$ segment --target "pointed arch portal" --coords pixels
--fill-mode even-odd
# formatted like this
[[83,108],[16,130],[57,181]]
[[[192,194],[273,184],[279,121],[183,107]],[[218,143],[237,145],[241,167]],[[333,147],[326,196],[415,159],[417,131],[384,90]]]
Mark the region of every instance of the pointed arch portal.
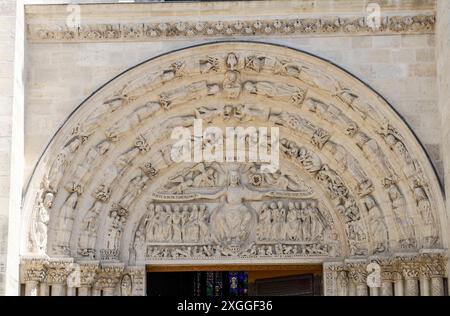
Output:
[[[27,294],[45,294],[49,284],[53,295],[63,294],[77,286],[79,295],[145,294],[145,265],[323,264],[325,295],[367,295],[367,264],[374,261],[381,267],[381,294],[419,294],[419,289],[436,295],[443,294],[445,271],[444,250],[449,245],[442,192],[430,161],[413,133],[386,101],[358,79],[331,63],[300,51],[271,44],[243,42],[221,42],[187,48],[151,59],[119,75],[93,94],[76,109],[54,137],[37,165],[25,195],[23,216],[22,269]],[[279,127],[280,169],[273,173],[260,173],[260,162],[245,163],[209,162],[175,163],[171,158],[171,131],[178,126],[193,130],[194,119],[203,119],[203,127]]]

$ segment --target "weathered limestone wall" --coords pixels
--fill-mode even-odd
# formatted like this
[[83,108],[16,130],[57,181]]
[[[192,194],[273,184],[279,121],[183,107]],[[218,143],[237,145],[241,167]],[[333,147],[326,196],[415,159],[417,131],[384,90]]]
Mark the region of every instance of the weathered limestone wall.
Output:
[[[274,37],[250,38],[255,40],[285,45],[306,51],[329,60],[344,68],[370,85],[389,101],[410,125],[426,148],[439,174],[442,174],[442,161],[440,153],[441,133],[439,111],[436,94],[436,80],[435,43],[434,34],[416,35],[362,36],[330,37],[292,38],[278,39]],[[29,174],[50,138],[78,104],[103,84],[125,70],[151,57],[205,41],[191,41],[172,40],[163,42],[93,43],[56,44],[52,43],[29,43],[26,54],[27,65],[26,116],[25,128],[27,176]]]
[[6,262],[8,226],[8,217],[10,170],[11,129],[12,123],[13,83],[14,42],[15,16],[16,2],[12,0],[0,0],[0,295],[4,295],[4,289]]
[[[450,1],[438,1],[437,12],[438,10],[436,34],[437,42],[436,48],[437,50],[437,57],[438,79],[437,83],[438,87],[438,98],[442,121],[442,157],[444,157],[444,169],[443,174],[445,181],[446,197],[450,196],[450,123],[449,125],[450,119]],[[447,217],[450,213],[450,203],[447,199]]]

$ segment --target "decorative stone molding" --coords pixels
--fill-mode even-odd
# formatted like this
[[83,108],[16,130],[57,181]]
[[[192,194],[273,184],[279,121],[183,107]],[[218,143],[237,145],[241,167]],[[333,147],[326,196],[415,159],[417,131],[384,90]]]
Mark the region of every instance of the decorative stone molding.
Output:
[[[144,266],[130,266],[126,268],[125,273],[129,274],[131,278],[131,290],[132,288],[131,294],[134,296],[145,296],[146,294],[146,267]],[[124,290],[127,290],[122,281],[121,288],[121,294],[123,295]]]
[[[124,268],[124,262],[132,266],[150,264],[218,264],[280,262],[324,262],[347,258],[345,270],[327,269],[326,276],[332,282],[327,292],[339,295],[367,295],[365,257],[376,255],[389,257],[405,248],[414,255],[421,249],[441,249],[446,227],[442,220],[445,208],[438,181],[424,152],[408,128],[381,98],[352,76],[322,60],[294,50],[268,44],[223,42],[199,46],[175,52],[147,62],[118,77],[75,112],[49,146],[34,174],[25,198],[24,211],[27,215],[29,229],[35,227],[36,212],[43,203],[42,197],[52,191],[50,221],[41,223],[46,226],[49,257],[61,255],[61,247],[76,260],[96,259],[113,264],[103,266],[96,277],[93,289],[106,289],[108,296],[119,290],[128,295],[143,278]],[[281,169],[271,175],[259,171],[260,163],[195,163],[177,164],[170,158],[171,142],[169,138],[171,130],[179,125],[190,129],[199,117],[207,126],[240,126],[248,123],[279,128],[283,132],[280,143]],[[400,272],[413,281],[412,266],[418,262],[402,261],[392,273]],[[42,238],[30,239],[32,252],[43,252]],[[431,231],[423,229],[439,222],[443,228]],[[74,183],[85,188],[72,194]],[[430,248],[424,237],[435,241]],[[385,282],[393,279],[385,271]]]
[[109,263],[107,264],[102,264],[95,281],[94,287],[100,289],[104,290],[104,295],[114,295],[114,291],[119,283],[121,279],[122,273],[124,269],[124,264],[120,263]]
[[91,287],[95,281],[96,275],[99,269],[99,263],[98,261],[95,261],[91,262],[81,262],[77,264],[79,264],[80,274],[80,287]]
[[47,271],[46,267],[47,263],[47,260],[43,258],[38,258],[30,257],[28,258],[22,258],[22,262],[23,276],[25,282],[32,281],[40,282],[45,279],[47,275]]
[[72,270],[73,259],[69,258],[62,258],[60,259],[49,259],[46,265],[48,273],[47,278],[49,284],[66,284],[68,276]]
[[341,35],[390,34],[400,34],[433,33],[435,25],[435,15],[409,15],[407,16],[387,16],[382,18],[380,27],[372,28],[367,22],[365,17],[328,17],[261,19],[245,19],[230,21],[209,21],[205,20],[193,21],[188,20],[133,24],[91,24],[73,28],[62,25],[48,25],[28,24],[28,40],[35,42],[73,42],[146,41],[166,39],[223,38],[234,38],[240,36],[250,37],[256,36]]

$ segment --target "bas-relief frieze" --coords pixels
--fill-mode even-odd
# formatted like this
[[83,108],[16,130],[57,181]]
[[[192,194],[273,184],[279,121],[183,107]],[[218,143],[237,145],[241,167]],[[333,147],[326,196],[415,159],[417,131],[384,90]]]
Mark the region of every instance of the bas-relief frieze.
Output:
[[[69,140],[59,139],[60,149],[52,146],[45,166],[40,166],[44,175],[34,193],[37,200],[27,199],[33,210],[29,248],[32,253],[95,259],[107,262],[156,262],[164,260],[222,260],[323,258],[377,255],[442,247],[441,231],[436,224],[441,217],[442,200],[429,164],[420,147],[388,107],[356,80],[312,57],[286,49],[261,44],[223,43],[210,50],[208,45],[191,49],[192,53],[179,52],[178,60],[150,62],[142,72],[135,70],[128,81],[121,77],[113,93],[91,107],[82,108],[69,124]],[[170,172],[176,165],[170,158],[169,131],[178,126],[192,128],[194,119],[200,118],[209,126],[235,126],[251,124],[282,127],[286,133],[280,141],[281,165],[289,161],[295,166],[272,174],[259,174],[254,164],[198,163],[178,172]],[[123,292],[128,293],[129,278],[124,278]],[[387,227],[388,217],[395,227]]]
[[[77,27],[69,27],[63,24],[27,24],[28,40],[35,42],[81,42],[104,41],[146,41],[162,39],[179,38],[191,39],[196,38],[218,38],[242,36],[248,37],[259,36],[331,35],[396,34],[430,33],[434,31],[436,16],[427,14],[420,15],[394,16],[383,16],[380,22],[380,26],[376,27],[368,22],[366,17],[322,17],[300,18],[255,19],[227,21],[187,21],[143,23],[137,24],[83,24]],[[214,60],[204,60],[202,69],[214,69]]]

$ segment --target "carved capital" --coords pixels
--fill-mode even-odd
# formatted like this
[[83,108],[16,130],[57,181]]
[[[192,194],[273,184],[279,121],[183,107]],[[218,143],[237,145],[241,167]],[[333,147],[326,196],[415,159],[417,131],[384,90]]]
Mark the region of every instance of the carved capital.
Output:
[[424,253],[420,256],[422,264],[422,273],[429,277],[446,277],[446,265],[448,260],[446,256],[442,253]]
[[94,283],[96,275],[99,269],[99,263],[98,261],[95,261],[91,262],[81,262],[79,263],[80,273],[80,286],[83,287],[90,287]]
[[365,284],[367,281],[367,263],[365,260],[363,261],[346,262],[345,266],[348,271],[348,276],[350,280],[357,284]]
[[62,258],[60,259],[50,259],[46,265],[48,272],[47,279],[49,284],[66,284],[68,275],[71,273],[72,269],[73,259],[69,258]]
[[47,262],[45,259],[41,258],[24,258],[23,260],[22,258],[22,263],[24,274],[24,278],[25,282],[30,281],[41,282],[45,279],[47,275],[47,271],[46,266]]
[[422,265],[418,256],[399,256],[401,257],[397,257],[397,259],[399,270],[402,274],[405,279],[418,279],[421,273]]
[[119,282],[123,271],[124,271],[124,264],[120,263],[114,263],[102,265],[98,272],[94,287],[98,288],[105,289],[114,289]]

